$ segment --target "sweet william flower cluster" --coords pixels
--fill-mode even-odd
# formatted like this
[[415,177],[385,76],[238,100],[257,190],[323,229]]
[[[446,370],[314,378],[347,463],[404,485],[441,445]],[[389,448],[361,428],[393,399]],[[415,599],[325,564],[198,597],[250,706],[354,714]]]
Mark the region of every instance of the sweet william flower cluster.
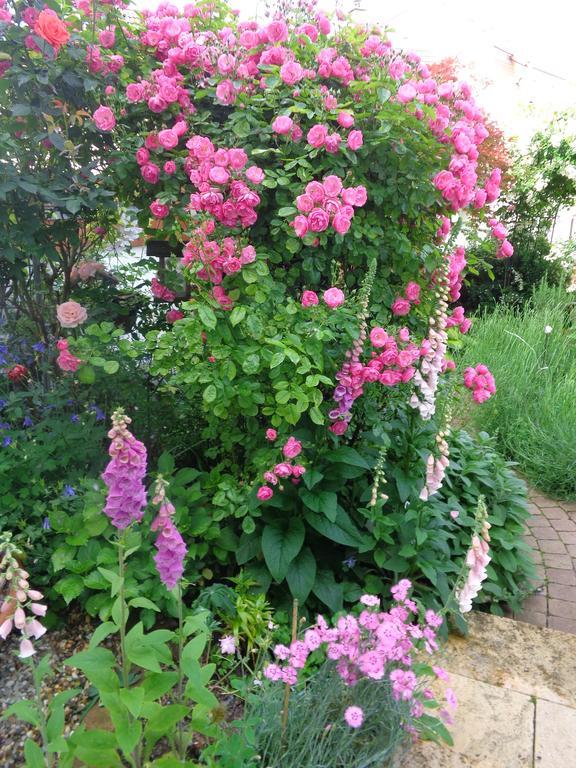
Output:
[[[380,610],[380,598],[368,594],[360,597],[359,614],[340,615],[332,627],[322,616],[318,616],[316,624],[304,632],[303,637],[286,646],[278,645],[273,649],[276,660],[265,668],[264,674],[270,681],[296,685],[311,653],[321,651],[324,662],[334,664],[338,674],[354,696],[354,687],[365,678],[373,682],[390,681],[394,699],[410,702],[410,712],[415,721],[424,714],[424,700],[433,696],[423,684],[414,668],[416,657],[420,652],[432,653],[437,647],[436,635],[443,618],[429,609],[417,622],[418,606],[407,596],[412,584],[407,580],[403,580],[391,589],[395,604],[387,611]],[[353,705],[346,708],[342,717],[351,728],[361,728],[365,715],[360,706]]]

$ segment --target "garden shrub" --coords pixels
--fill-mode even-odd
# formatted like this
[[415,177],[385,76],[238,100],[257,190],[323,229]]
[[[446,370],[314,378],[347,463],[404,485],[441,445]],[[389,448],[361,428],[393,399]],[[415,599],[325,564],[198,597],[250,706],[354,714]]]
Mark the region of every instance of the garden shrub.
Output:
[[[34,87],[45,59],[55,79],[67,68],[67,57],[87,56],[93,117],[79,126],[95,138],[100,166],[97,186],[127,207],[137,206],[139,223],[149,238],[164,240],[175,255],[160,264],[149,287],[156,303],[166,309],[167,325],[155,312],[144,341],[134,332],[129,340],[111,323],[87,324],[85,285],[72,286],[72,266],[79,270],[77,257],[50,273],[57,305],[46,336],[64,377],[118,401],[139,392],[159,429],[143,429],[136,411],[135,428],[157,452],[168,448],[174,461],[175,501],[189,549],[189,573],[226,577],[243,568],[246,577],[279,599],[318,600],[336,611],[366,588],[381,592],[396,577],[409,572],[424,595],[432,583],[419,552],[432,548],[434,532],[429,511],[449,465],[451,404],[457,382],[449,352],[469,325],[461,307],[449,309],[459,298],[466,266],[465,251],[455,245],[459,211],[491,205],[499,195],[500,171],[478,167],[478,150],[489,131],[466,83],[437,83],[418,56],[394,51],[385,34],[299,7],[263,25],[241,21],[219,2],[177,9],[169,5],[130,19],[111,5],[97,22],[103,26],[114,22],[117,53],[110,53],[110,30],[94,33],[84,9],[62,8],[75,34],[57,47],[22,54],[15,43],[35,21],[17,2],[3,41],[11,60],[2,68],[13,103],[24,104],[27,130],[42,116],[18,97],[16,82],[23,67],[32,67]],[[495,390],[488,372],[478,366],[464,381],[479,403]],[[510,257],[512,249],[501,224],[491,222],[498,258]]]

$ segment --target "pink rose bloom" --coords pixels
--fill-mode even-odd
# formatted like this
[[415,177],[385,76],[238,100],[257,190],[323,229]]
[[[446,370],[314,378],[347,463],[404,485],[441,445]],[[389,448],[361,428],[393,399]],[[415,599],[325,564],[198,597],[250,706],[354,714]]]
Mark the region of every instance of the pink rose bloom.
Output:
[[116,121],[112,111],[109,107],[101,106],[93,112],[93,119],[97,128],[102,131],[110,131],[116,126]]
[[274,43],[286,41],[288,37],[288,28],[286,23],[282,20],[277,20],[269,23],[265,30],[269,42]]
[[344,128],[350,128],[354,123],[354,118],[352,114],[346,111],[342,111],[338,114],[337,121],[340,126]]
[[58,320],[61,326],[65,328],[75,328],[84,323],[87,318],[87,312],[85,308],[76,301],[70,300],[57,306],[56,312]]
[[160,219],[167,217],[170,213],[170,209],[168,205],[164,204],[157,200],[154,200],[150,205],[150,210],[153,216]]
[[326,230],[330,222],[329,217],[325,210],[318,208],[314,208],[310,213],[308,219],[308,226],[311,232],[322,232]]
[[342,181],[338,176],[334,175],[328,175],[324,180],[322,185],[325,192],[328,197],[335,197],[339,195],[342,189]]
[[280,69],[280,76],[283,82],[289,85],[293,85],[303,79],[304,75],[304,71],[302,67],[298,62],[291,61],[284,63]]
[[216,89],[216,98],[225,105],[232,105],[236,100],[236,91],[234,85],[231,80],[227,79],[219,83]]
[[329,429],[332,433],[338,436],[343,435],[346,431],[348,427],[348,423],[345,421],[337,421],[330,426]]
[[115,43],[115,27],[110,27],[105,29],[100,32],[98,37],[100,45],[105,48],[113,48]]
[[398,297],[394,302],[391,308],[394,315],[399,316],[404,316],[410,313],[411,306],[408,300]]
[[185,318],[184,313],[180,310],[172,309],[166,312],[166,321],[171,324],[173,324],[178,321]]
[[409,282],[406,287],[405,294],[405,298],[412,302],[419,301],[421,288],[417,283],[413,282]]
[[286,462],[278,463],[274,468],[274,473],[277,477],[284,478],[290,477],[292,473],[292,468],[290,464]]
[[296,206],[298,210],[302,213],[309,213],[314,207],[314,202],[311,196],[307,194],[303,194],[296,197]]
[[278,483],[278,479],[276,475],[272,472],[271,471],[268,471],[264,472],[263,477],[266,483],[269,483],[273,485],[277,485]]
[[303,237],[307,234],[308,230],[308,221],[305,215],[299,215],[293,220],[292,225],[294,227],[295,233],[298,237]]
[[305,189],[307,195],[309,195],[315,203],[322,203],[325,198],[325,193],[324,189],[323,184],[317,181],[313,181],[308,183]]
[[339,212],[334,215],[332,222],[332,225],[335,231],[339,234],[343,235],[350,229],[351,223],[351,219],[342,212]]
[[126,86],[126,97],[129,102],[135,103],[143,100],[144,96],[144,90],[143,86],[139,83],[132,83]]
[[331,154],[335,154],[338,152],[339,148],[342,138],[339,134],[334,133],[327,136],[325,140],[324,145],[326,152]]
[[248,158],[246,153],[243,149],[239,148],[233,148],[228,151],[228,155],[230,167],[235,170],[240,170],[244,168],[247,162]]
[[324,145],[328,132],[326,126],[320,124],[316,124],[308,131],[307,136],[307,143],[316,148],[322,147]]
[[354,130],[349,133],[348,137],[347,142],[348,147],[353,151],[357,151],[363,144],[363,133],[359,130]]
[[305,290],[302,295],[301,304],[304,307],[308,307],[318,305],[319,301],[317,294],[313,291],[309,290]]
[[175,148],[178,144],[179,140],[178,134],[174,130],[170,129],[161,130],[158,134],[158,139],[159,143],[163,148],[167,149],[171,149]]
[[160,177],[160,168],[154,163],[145,163],[140,169],[142,178],[148,183],[153,184],[157,183]]
[[256,252],[254,246],[250,245],[243,247],[241,251],[240,261],[242,265],[253,263],[256,259]]
[[405,83],[398,89],[397,96],[397,100],[401,103],[405,104],[410,102],[414,100],[417,95],[417,91],[414,85],[410,83]]
[[141,166],[145,164],[149,161],[150,155],[149,151],[145,147],[141,147],[136,151],[135,155],[137,163]]
[[359,185],[359,186],[355,188],[355,202],[352,204],[356,207],[363,207],[367,201],[367,190],[363,185]]
[[303,133],[302,129],[298,125],[294,125],[291,134],[291,140],[297,143],[302,139]]
[[283,447],[282,451],[284,456],[287,458],[292,459],[296,457],[301,453],[302,447],[301,443],[297,439],[292,436],[291,435]]
[[272,130],[276,133],[281,135],[285,135],[291,132],[293,125],[293,120],[288,116],[282,116],[282,115],[275,118],[272,124]]
[[63,339],[57,342],[57,346],[59,350],[59,354],[56,360],[57,364],[62,371],[69,372],[76,372],[82,362],[82,361],[71,353],[68,348],[68,344],[67,340]]
[[514,252],[514,249],[512,245],[508,240],[503,240],[502,244],[498,250],[497,255],[500,258],[508,258],[512,256]]
[[228,171],[224,168],[220,166],[213,166],[209,172],[209,179],[213,182],[219,184],[225,184],[230,180],[230,175]]
[[224,262],[222,266],[223,272],[227,275],[233,274],[241,270],[242,264],[241,260],[236,257],[231,257]]
[[267,440],[272,441],[276,440],[277,436],[277,432],[276,430],[272,428],[268,428],[266,431],[265,435]]
[[259,488],[257,494],[257,498],[261,501],[265,501],[270,499],[273,495],[273,490],[269,487],[265,485]]
[[381,327],[374,327],[370,333],[370,341],[373,346],[378,348],[383,347],[388,339],[388,335],[386,331]]
[[410,332],[408,328],[404,327],[398,331],[398,339],[404,343],[406,343],[409,341],[410,337]]
[[322,297],[327,306],[331,309],[335,309],[343,304],[345,300],[345,296],[342,290],[336,287],[332,287],[324,292],[323,297]]
[[255,166],[251,166],[247,168],[245,174],[247,179],[254,184],[259,184],[263,181],[264,177],[264,172],[259,167]]
[[168,175],[172,175],[176,172],[177,168],[175,162],[170,160],[171,161],[166,161],[163,166],[163,168],[164,172]]

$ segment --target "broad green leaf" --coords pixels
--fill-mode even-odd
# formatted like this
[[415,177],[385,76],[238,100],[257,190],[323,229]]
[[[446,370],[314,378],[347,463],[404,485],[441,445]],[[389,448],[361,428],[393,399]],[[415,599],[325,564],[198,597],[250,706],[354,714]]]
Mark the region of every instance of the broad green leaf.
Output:
[[130,600],[128,604],[131,607],[143,608],[152,610],[158,612],[161,610],[156,603],[145,597],[137,597]]
[[279,582],[285,578],[290,564],[296,557],[300,551],[304,542],[305,534],[305,527],[301,519],[295,517],[289,520],[288,525],[281,523],[266,525],[262,535],[262,549],[267,567],[275,580]]
[[217,323],[217,319],[215,314],[212,308],[206,305],[201,305],[198,310],[200,320],[205,327],[212,330],[216,328]]
[[342,585],[337,583],[334,578],[332,571],[322,570],[317,573],[315,582],[313,588],[313,593],[335,613],[341,610],[343,606],[343,590]]
[[31,739],[27,738],[24,745],[24,755],[26,768],[46,768],[46,763],[42,749]]
[[291,563],[286,576],[286,580],[293,596],[302,604],[306,601],[314,585],[316,577],[316,561],[310,549],[306,546]]
[[40,716],[34,702],[23,700],[9,706],[3,714],[1,719],[5,719],[11,716],[14,716],[32,725],[37,726],[40,724]]

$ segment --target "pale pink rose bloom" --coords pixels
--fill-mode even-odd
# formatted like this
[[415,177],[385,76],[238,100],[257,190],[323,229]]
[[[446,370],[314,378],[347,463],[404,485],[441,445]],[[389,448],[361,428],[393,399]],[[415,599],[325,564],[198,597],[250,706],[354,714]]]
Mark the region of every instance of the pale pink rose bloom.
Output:
[[356,151],[363,146],[363,133],[359,130],[352,130],[348,136],[347,145],[351,150]]
[[264,177],[264,173],[261,169],[256,166],[251,166],[246,169],[245,175],[248,180],[255,184],[259,184],[263,181]]
[[342,305],[345,300],[345,296],[342,290],[335,287],[332,287],[324,292],[323,299],[329,308],[334,309]]
[[405,299],[401,298],[397,298],[392,305],[391,309],[394,315],[399,316],[404,316],[409,314],[411,306],[409,301]]
[[65,328],[75,328],[84,323],[87,318],[87,312],[85,308],[76,301],[70,300],[57,306],[57,317],[61,326]]
[[281,115],[276,117],[272,123],[272,130],[276,133],[281,135],[285,135],[291,132],[293,125],[293,120],[288,116]]
[[112,111],[109,107],[101,106],[93,112],[93,119],[98,129],[102,131],[110,131],[116,126],[116,121]]
[[302,447],[301,443],[297,439],[292,436],[291,435],[285,444],[282,450],[284,457],[291,459],[297,457],[301,453]]
[[337,121],[340,126],[344,128],[350,128],[354,123],[354,118],[352,114],[345,111],[343,111],[338,114]]
[[388,339],[388,335],[384,328],[380,327],[374,327],[370,333],[370,340],[373,346],[378,348],[383,347]]
[[276,430],[272,428],[268,428],[265,433],[266,439],[270,441],[274,441],[277,437],[277,432]]
[[273,496],[273,491],[270,487],[266,486],[261,486],[258,490],[257,494],[257,498],[261,501],[265,501],[269,499]]

